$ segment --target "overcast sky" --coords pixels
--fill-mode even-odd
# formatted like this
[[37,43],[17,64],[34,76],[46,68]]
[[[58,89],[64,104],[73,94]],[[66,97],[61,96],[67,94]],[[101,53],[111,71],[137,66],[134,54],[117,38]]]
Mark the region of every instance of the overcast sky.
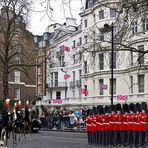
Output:
[[[48,16],[44,13],[46,12],[32,12],[30,20],[30,27],[28,29],[35,35],[40,35],[44,33],[47,26],[53,23],[57,22],[63,24],[65,22],[65,18],[67,17],[71,17],[71,15],[70,10],[72,11],[72,16],[77,19],[77,21],[78,25],[80,21],[79,12],[80,14],[80,9],[83,5],[81,0],[70,0],[72,1],[71,4],[72,9],[68,9],[70,8],[68,6],[64,5],[64,9],[62,3],[61,5],[61,0],[53,0],[51,7],[53,8],[52,15],[52,20],[50,20]],[[46,6],[45,4],[40,4],[41,0],[37,0],[33,8],[36,11],[40,11],[44,10]],[[65,13],[64,11],[65,9]]]

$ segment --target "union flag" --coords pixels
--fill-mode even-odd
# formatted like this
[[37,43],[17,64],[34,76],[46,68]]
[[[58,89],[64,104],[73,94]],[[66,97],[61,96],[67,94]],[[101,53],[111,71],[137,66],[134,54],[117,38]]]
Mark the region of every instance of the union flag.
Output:
[[64,74],[64,78],[65,80],[71,77],[72,76],[68,74]]
[[63,50],[69,52],[70,51],[70,47],[68,47],[64,45],[63,48]]

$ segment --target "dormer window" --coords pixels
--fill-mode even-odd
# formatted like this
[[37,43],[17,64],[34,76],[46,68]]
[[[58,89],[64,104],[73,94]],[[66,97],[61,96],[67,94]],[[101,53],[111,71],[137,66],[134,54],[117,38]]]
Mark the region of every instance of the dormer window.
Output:
[[147,19],[143,19],[142,22],[143,31],[148,31],[148,17]]
[[116,10],[112,8],[110,8],[110,16],[111,18],[116,17]]
[[99,13],[99,18],[100,20],[104,19],[104,10],[100,10]]
[[87,20],[88,19],[84,20],[84,26],[86,29],[88,25]]
[[132,34],[134,34],[138,32],[138,26],[137,21],[133,22],[131,24],[132,31]]

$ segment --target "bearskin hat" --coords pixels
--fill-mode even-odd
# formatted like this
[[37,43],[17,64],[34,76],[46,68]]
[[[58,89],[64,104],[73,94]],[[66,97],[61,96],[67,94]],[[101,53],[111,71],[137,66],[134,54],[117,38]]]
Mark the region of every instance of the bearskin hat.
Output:
[[116,104],[116,109],[117,111],[121,111],[121,104],[117,103],[119,104]]
[[109,106],[105,106],[104,109],[105,113],[110,113],[110,107]]
[[140,103],[136,103],[135,106],[135,111],[139,111],[140,112],[141,111],[141,107]]
[[142,102],[141,105],[141,110],[145,110],[146,112],[147,108],[147,103],[146,102]]
[[130,102],[129,107],[130,111],[133,111],[134,113],[135,109],[135,104],[131,103]]
[[104,109],[102,105],[99,110],[99,114],[101,115],[104,114]]
[[98,105],[97,108],[97,113],[99,113],[99,108],[100,110],[101,105]]
[[93,115],[96,115],[97,113],[97,108],[95,107],[93,107],[92,112],[93,110]]
[[124,103],[126,104],[123,104],[123,109],[122,107],[123,111],[124,112],[129,112],[129,108],[128,104]]
[[111,111],[115,111],[114,112],[116,111],[116,106],[115,105],[111,105],[110,107]]
[[91,116],[92,115],[92,111],[93,110],[89,109],[87,110],[87,114]]

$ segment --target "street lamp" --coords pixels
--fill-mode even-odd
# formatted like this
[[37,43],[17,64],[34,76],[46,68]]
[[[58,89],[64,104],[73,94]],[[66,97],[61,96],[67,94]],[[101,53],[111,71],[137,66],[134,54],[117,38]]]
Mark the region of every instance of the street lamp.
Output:
[[110,101],[111,99],[111,105],[113,105],[113,89],[114,91],[113,84],[113,76],[114,70],[113,72],[114,58],[114,29],[113,22],[111,25],[107,24],[104,24],[103,32],[111,32],[111,96]]

